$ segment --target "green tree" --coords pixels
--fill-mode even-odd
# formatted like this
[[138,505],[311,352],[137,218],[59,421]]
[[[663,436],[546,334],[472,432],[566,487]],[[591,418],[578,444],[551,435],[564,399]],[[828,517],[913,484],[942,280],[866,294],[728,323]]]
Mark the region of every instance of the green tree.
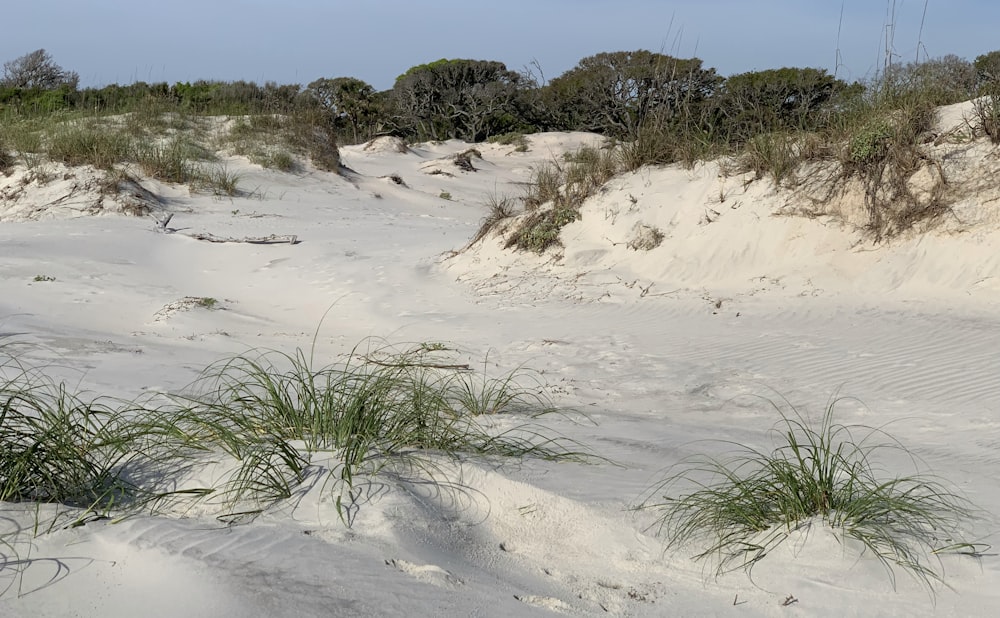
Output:
[[305,93],[316,101],[323,109],[329,112],[337,125],[350,131],[352,143],[356,143],[370,139],[377,133],[379,122],[379,100],[373,87],[364,81],[351,77],[319,78],[309,84]]
[[940,58],[930,59],[917,63],[895,64],[884,73],[881,84],[883,94],[895,95],[916,94],[929,99],[934,105],[945,105],[966,100],[974,96],[977,86],[977,69],[972,63],[955,55],[947,55]]
[[846,88],[847,84],[835,78],[822,69],[808,68],[781,68],[733,75],[725,80],[717,102],[719,116],[730,141],[743,142],[755,135],[782,130],[815,129],[822,121],[819,111],[839,91]]
[[582,59],[577,66],[552,81],[545,87],[544,100],[553,118],[553,123],[570,129],[587,130],[628,138],[636,136],[646,120],[655,116],[658,123],[672,123],[691,115],[692,111],[713,95],[721,80],[712,69],[704,69],[699,58],[682,59],[643,50],[628,52],[606,52]]
[[1000,82],[1000,50],[996,50],[981,55],[976,58],[973,63],[977,76],[977,81],[979,85]]
[[479,60],[441,60],[413,67],[397,78],[390,95],[394,122],[399,130],[422,139],[439,139],[456,138],[468,141],[481,141],[492,135],[505,132],[519,123],[516,104],[519,91],[529,85],[519,73],[508,70],[502,62]]

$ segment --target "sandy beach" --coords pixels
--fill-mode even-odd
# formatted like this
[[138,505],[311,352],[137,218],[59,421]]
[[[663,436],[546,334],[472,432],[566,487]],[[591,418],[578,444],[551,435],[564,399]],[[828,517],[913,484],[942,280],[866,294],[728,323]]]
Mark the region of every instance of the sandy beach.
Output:
[[[1000,569],[995,552],[1000,492],[1000,380],[1000,261],[996,187],[970,189],[940,226],[875,245],[850,224],[851,216],[802,216],[792,212],[803,196],[713,162],[642,169],[616,177],[581,207],[582,218],[561,230],[561,246],[540,254],[506,249],[495,230],[471,246],[491,196],[519,196],[536,166],[603,139],[587,132],[527,135],[528,148],[451,141],[403,145],[389,138],[340,149],[343,172],[268,170],[234,155],[223,160],[243,189],[236,197],[217,197],[145,179],[142,186],[159,197],[154,217],[172,216],[164,234],[153,217],[94,211],[87,168],[52,168],[52,183],[19,185],[24,169],[0,180],[7,195],[0,206],[0,338],[20,361],[82,392],[132,399],[149,393],[183,393],[210,363],[253,350],[305,351],[330,363],[372,337],[399,345],[440,341],[457,350],[454,360],[492,375],[527,369],[561,411],[533,421],[598,456],[589,461],[440,459],[438,471],[451,485],[382,478],[346,527],[320,478],[248,521],[222,521],[210,501],[39,531],[37,522],[59,521],[56,506],[0,502],[0,615],[7,616],[648,616],[985,616],[1000,603]],[[983,551],[925,556],[944,579],[931,590],[898,566],[890,571],[870,552],[818,520],[801,528],[752,568],[717,575],[694,547],[669,548],[657,531],[657,510],[634,510],[673,465],[694,454],[723,455],[735,444],[771,450],[779,401],[814,419],[837,397],[836,420],[847,425],[880,427],[909,450],[892,452],[877,468],[891,474],[931,473],[978,508],[962,532]],[[950,158],[951,178],[981,179],[997,148],[982,140]],[[942,109],[940,134],[960,129],[967,106]],[[197,234],[233,239],[295,236],[296,243],[205,242]],[[660,245],[644,250],[632,242],[644,226],[662,232]],[[454,156],[474,146],[473,171],[456,166]],[[201,480],[214,473],[208,468],[186,473]]]

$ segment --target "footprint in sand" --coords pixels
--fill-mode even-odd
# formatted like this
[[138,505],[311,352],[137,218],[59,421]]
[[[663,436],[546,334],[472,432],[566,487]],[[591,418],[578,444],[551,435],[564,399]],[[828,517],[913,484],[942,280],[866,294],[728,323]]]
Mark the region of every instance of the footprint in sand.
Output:
[[386,564],[423,582],[442,587],[456,587],[461,586],[464,582],[459,578],[455,576],[448,571],[435,565],[419,565],[402,560],[392,559],[386,559]]
[[545,597],[533,595],[514,595],[515,599],[528,605],[558,612],[573,612],[572,606],[558,599],[551,597]]

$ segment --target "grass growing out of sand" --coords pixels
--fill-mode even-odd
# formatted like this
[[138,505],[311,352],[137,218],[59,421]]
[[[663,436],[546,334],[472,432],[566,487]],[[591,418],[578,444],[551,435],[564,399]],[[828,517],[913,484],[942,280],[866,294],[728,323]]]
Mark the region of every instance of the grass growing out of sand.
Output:
[[448,350],[439,345],[424,344],[400,350],[384,344],[355,349],[341,364],[317,367],[303,352],[237,356],[207,369],[185,405],[159,419],[160,424],[180,429],[188,448],[199,449],[208,444],[216,445],[240,463],[218,491],[231,511],[254,512],[286,497],[316,469],[310,464],[315,453],[336,453],[337,466],[328,472],[339,510],[345,521],[357,497],[357,479],[370,479],[386,468],[426,471],[433,478],[434,462],[438,456],[533,457],[552,459],[583,458],[583,454],[572,443],[550,436],[529,421],[495,432],[486,416],[512,412],[538,414],[554,409],[534,383],[525,387],[525,373],[514,372],[495,379],[440,357]]
[[[61,503],[84,513],[76,517],[119,516],[186,500],[213,500],[227,517],[250,517],[287,498],[311,476],[326,475],[324,487],[334,494],[341,518],[350,525],[362,487],[382,471],[420,475],[424,481],[435,482],[436,461],[443,457],[583,459],[583,450],[532,422],[533,416],[554,410],[537,382],[526,383],[527,372],[515,371],[495,379],[443,358],[448,351],[442,345],[423,345],[400,350],[384,345],[356,349],[340,363],[318,367],[300,351],[290,354],[277,352],[237,356],[208,368],[189,395],[173,396],[163,405],[96,398],[90,401],[9,358],[0,369],[0,501]],[[212,461],[231,471],[213,486],[188,486],[181,477],[187,472]],[[313,464],[318,453],[334,464]]]
[[858,542],[884,565],[894,583],[894,567],[901,567],[929,588],[943,579],[928,557],[946,551],[979,554],[980,546],[960,540],[960,523],[973,516],[973,506],[937,479],[926,474],[888,475],[878,466],[877,455],[891,451],[915,461],[913,455],[881,429],[837,424],[833,419],[835,401],[828,405],[818,424],[810,421],[793,409],[786,411],[772,403],[782,418],[773,430],[777,445],[771,452],[733,443],[737,453],[726,460],[698,457],[687,460],[651,490],[639,508],[659,511],[657,530],[673,549],[696,542],[704,545],[694,559],[716,559],[719,574],[742,568],[750,572],[758,562],[800,528],[818,520]]
[[120,448],[126,442],[120,424],[120,412],[109,402],[98,400],[87,401],[67,391],[64,385],[54,383],[43,375],[25,369],[8,360],[3,366],[4,373],[13,372],[13,377],[0,379],[0,501],[30,501],[63,503],[71,506],[100,508],[113,502],[114,497],[128,491],[127,483],[115,472],[126,463],[128,453]]

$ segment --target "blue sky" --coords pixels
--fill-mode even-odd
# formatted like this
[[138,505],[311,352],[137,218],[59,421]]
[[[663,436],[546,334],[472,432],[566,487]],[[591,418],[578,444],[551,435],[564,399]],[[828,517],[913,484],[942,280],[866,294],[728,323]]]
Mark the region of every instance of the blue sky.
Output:
[[850,81],[870,75],[884,55],[889,8],[895,4],[894,53],[904,61],[953,54],[969,59],[999,48],[1000,3],[995,0],[928,0],[922,35],[920,29],[926,0],[514,0],[487,2],[480,0],[242,0],[172,0],[164,3],[139,0],[27,0],[9,3],[2,11],[4,26],[0,44],[0,62],[44,47],[62,67],[79,72],[84,87],[111,83],[192,81],[198,79],[269,81],[306,84],[319,77],[353,76],[382,89],[390,88],[396,76],[412,66],[441,58],[497,59],[517,71],[537,60],[549,80],[573,67],[582,58],[603,51],[647,49],[684,57],[698,56],[722,75],[787,66],[825,68]]

